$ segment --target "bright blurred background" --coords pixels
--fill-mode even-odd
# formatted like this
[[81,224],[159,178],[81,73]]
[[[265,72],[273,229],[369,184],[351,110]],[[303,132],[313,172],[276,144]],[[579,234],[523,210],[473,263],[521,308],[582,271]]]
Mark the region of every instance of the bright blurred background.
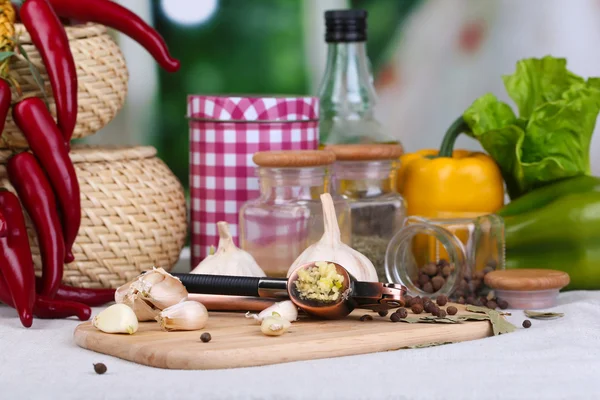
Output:
[[[117,37],[126,58],[130,74],[129,91],[126,106],[117,118],[99,134],[88,138],[87,142],[119,144],[149,144],[158,148],[160,156],[188,188],[188,128],[186,117],[186,96],[190,94],[253,93],[292,94],[315,94],[324,69],[326,55],[323,12],[329,8],[363,8],[368,10],[368,51],[373,66],[379,98],[378,114],[387,131],[403,143],[407,151],[438,146],[447,127],[477,97],[490,91],[508,102],[500,75],[513,72],[517,60],[527,57],[540,57],[548,54],[567,58],[569,70],[583,76],[600,76],[600,52],[596,50],[600,39],[600,0],[233,0],[120,0],[119,2],[155,26],[165,38],[173,54],[182,61],[182,69],[176,74],[165,74],[138,44],[123,36]],[[592,166],[594,174],[600,174],[600,140],[597,128],[592,147]],[[480,149],[474,141],[464,137],[457,142],[461,148]]]

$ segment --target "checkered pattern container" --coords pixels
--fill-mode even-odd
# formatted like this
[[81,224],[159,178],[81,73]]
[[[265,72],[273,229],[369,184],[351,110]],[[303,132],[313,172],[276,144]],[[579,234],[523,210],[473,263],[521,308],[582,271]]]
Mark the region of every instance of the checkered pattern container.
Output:
[[284,150],[313,150],[318,148],[318,122],[319,108],[318,97],[230,97],[191,95],[188,99],[188,116],[190,127],[190,169],[192,248],[192,268],[208,255],[210,246],[218,244],[217,221],[227,221],[234,240],[238,245],[238,211],[245,202],[258,196],[259,186],[252,157],[257,151]]

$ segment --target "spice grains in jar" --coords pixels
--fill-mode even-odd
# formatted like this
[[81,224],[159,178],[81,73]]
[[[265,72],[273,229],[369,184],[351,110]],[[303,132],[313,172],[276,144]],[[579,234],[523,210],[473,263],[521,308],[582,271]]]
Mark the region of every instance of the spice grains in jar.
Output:
[[376,268],[380,282],[387,281],[385,270],[385,256],[388,244],[393,235],[400,229],[406,216],[406,208],[404,200],[396,190],[396,171],[398,167],[398,160],[402,153],[402,146],[395,144],[351,144],[347,145],[332,145],[324,147],[336,154],[336,161],[334,165],[334,191],[349,201],[351,212],[352,247],[369,258]]

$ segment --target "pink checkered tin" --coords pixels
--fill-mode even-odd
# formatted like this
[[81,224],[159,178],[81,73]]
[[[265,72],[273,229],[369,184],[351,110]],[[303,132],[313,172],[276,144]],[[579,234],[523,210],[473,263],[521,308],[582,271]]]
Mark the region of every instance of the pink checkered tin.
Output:
[[188,118],[190,122],[190,184],[191,188],[192,268],[209,254],[210,246],[218,244],[217,221],[227,221],[234,240],[238,245],[238,211],[247,200],[259,197],[259,186],[252,157],[257,151],[317,149],[319,141],[318,128],[319,101],[314,97],[240,97],[189,95],[188,100]]

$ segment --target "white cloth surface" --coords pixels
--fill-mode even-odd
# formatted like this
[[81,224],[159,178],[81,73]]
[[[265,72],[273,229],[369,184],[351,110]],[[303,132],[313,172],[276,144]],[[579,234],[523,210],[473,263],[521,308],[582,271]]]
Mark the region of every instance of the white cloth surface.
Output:
[[[0,305],[0,399],[145,399],[355,399],[600,399],[600,292],[580,292],[561,293],[558,306],[551,310],[567,314],[562,319],[548,321],[532,320],[532,328],[520,329],[524,316],[521,311],[514,311],[510,319],[519,328],[515,333],[474,341],[427,348],[283,364],[261,367],[206,371],[189,371],[156,369],[78,348],[72,340],[73,331],[79,322],[74,320],[35,320],[32,329],[22,328],[13,309]],[[109,371],[103,375],[94,374],[92,363],[105,362]]]

